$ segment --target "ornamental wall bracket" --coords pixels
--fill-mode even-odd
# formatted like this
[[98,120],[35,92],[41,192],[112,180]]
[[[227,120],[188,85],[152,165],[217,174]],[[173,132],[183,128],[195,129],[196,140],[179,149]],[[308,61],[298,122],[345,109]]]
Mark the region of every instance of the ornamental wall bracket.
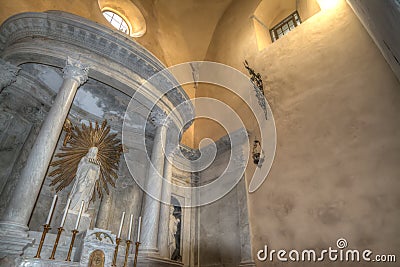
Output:
[[267,106],[265,96],[264,87],[261,75],[260,73],[256,73],[249,65],[246,59],[243,63],[246,69],[249,73],[251,77],[250,76],[250,80],[253,85],[256,95],[258,102],[260,106],[263,109],[265,116],[266,121],[268,118]]

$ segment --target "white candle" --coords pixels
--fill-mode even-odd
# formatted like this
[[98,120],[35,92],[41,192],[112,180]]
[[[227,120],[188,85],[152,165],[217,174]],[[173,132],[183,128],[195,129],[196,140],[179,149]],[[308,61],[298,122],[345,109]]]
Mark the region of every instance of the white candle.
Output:
[[137,238],[137,242],[140,242],[141,226],[141,222],[142,218],[141,215],[138,220],[138,229]]
[[47,225],[51,225],[50,224],[54,211],[58,196],[56,195],[54,195],[53,200],[50,211],[49,212],[46,222]]
[[117,237],[118,238],[122,237],[121,236],[122,229],[125,215],[125,212],[123,212],[120,224],[119,231]]
[[82,213],[84,206],[84,202],[82,199],[82,201],[79,212],[76,223],[75,228],[75,230],[78,230],[79,225]]
[[127,240],[131,240],[132,225],[133,223],[133,214],[131,214],[130,217],[130,221],[129,225],[128,236]]
[[68,198],[64,213],[60,226],[62,228],[64,226],[67,214],[68,214],[68,210],[71,202],[71,198]]

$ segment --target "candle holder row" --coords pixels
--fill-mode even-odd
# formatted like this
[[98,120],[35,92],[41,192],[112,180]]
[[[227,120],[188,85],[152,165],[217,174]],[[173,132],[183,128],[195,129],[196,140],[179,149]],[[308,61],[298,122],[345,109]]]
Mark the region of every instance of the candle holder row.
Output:
[[[124,222],[125,216],[125,212],[123,212],[118,233],[116,240],[116,246],[114,252],[113,261],[111,266],[116,267],[116,263],[118,254],[119,247],[121,240],[121,235],[122,229]],[[126,267],[128,259],[130,246],[132,242],[131,238],[132,232],[133,216],[132,213],[130,216],[130,220],[128,232],[128,237],[126,241],[126,248],[125,252],[124,265],[122,266]],[[141,223],[141,217],[139,217],[138,222],[138,226],[137,241],[135,242],[136,248],[135,250],[134,267],[138,266],[137,265],[137,259],[139,247],[141,243],[140,244]]]
[[[114,252],[113,261],[111,266],[115,267],[116,265],[117,258],[120,242],[121,242],[121,238],[117,238],[116,241],[116,246]],[[126,245],[124,261],[124,267],[129,266],[127,265],[128,261],[129,253],[130,246],[132,242],[131,240],[126,240]],[[137,265],[137,258],[139,247],[141,243],[139,242],[135,242],[136,247],[135,252],[134,263],[134,267],[138,266]]]
[[[37,252],[34,258],[41,258],[40,254],[47,234],[51,228],[50,226],[58,198],[55,194],[46,222],[43,226],[44,227],[41,238],[38,248]],[[51,255],[48,259],[55,260],[55,255],[61,235],[64,230],[64,226],[71,200],[69,197],[65,208],[61,224],[58,228],[57,236],[53,247]],[[77,219],[74,230],[71,231],[72,235],[68,252],[67,257],[64,261],[71,261],[71,256],[76,236],[79,232],[78,229],[84,206],[84,201],[82,201]],[[121,235],[125,217],[125,212],[123,212],[119,229],[118,234],[116,240],[116,245],[113,258],[112,266],[116,266],[118,251],[121,240]],[[130,246],[132,242],[131,238],[132,232],[133,216],[131,213],[130,218],[130,222],[128,232],[128,237],[126,241],[126,246],[124,263],[124,267],[126,267],[128,259]],[[137,240],[135,243],[135,248],[134,267],[138,266],[137,265],[137,260],[140,243],[141,223],[141,217],[139,217],[138,222],[138,227]]]
[[[44,228],[38,248],[37,252],[34,258],[41,258],[41,253],[44,242],[47,234],[51,229],[50,225],[54,212],[58,198],[58,195],[55,195],[45,224],[44,223]],[[55,259],[55,255],[57,248],[61,235],[64,230],[63,226],[64,226],[71,200],[69,197],[65,208],[61,224],[58,230],[57,236],[53,247],[51,255],[49,259],[53,260]],[[78,229],[83,210],[84,206],[84,201],[82,201],[77,219],[74,230],[72,230],[72,236],[68,253],[65,261],[71,261],[71,256],[73,247],[77,233],[79,233]]]

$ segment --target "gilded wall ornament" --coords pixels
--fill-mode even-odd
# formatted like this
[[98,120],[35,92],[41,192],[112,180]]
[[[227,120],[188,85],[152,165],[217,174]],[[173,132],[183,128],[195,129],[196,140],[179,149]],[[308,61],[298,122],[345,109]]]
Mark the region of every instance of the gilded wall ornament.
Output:
[[104,267],[105,260],[105,256],[103,251],[99,250],[94,250],[90,255],[89,262],[88,266],[91,267]]
[[[122,148],[121,141],[116,138],[117,134],[110,134],[110,126],[107,125],[107,120],[103,121],[101,125],[96,121],[94,125],[91,121],[88,126],[82,124],[81,127],[75,126],[67,119],[64,129],[66,132],[66,138],[60,152],[55,155],[57,159],[50,164],[56,168],[48,175],[54,178],[50,185],[56,187],[56,192],[60,191],[69,185],[81,172],[78,166],[82,167],[83,162],[87,157],[89,162],[97,165],[99,169],[99,173],[98,178],[94,181],[94,187],[91,193],[90,200],[93,201],[96,199],[96,192],[99,197],[103,196],[103,190],[109,195],[108,183],[115,188],[115,181],[118,177],[117,173],[120,156],[122,152]],[[96,157],[91,158],[89,154],[95,150]],[[75,187],[76,181],[73,186]]]

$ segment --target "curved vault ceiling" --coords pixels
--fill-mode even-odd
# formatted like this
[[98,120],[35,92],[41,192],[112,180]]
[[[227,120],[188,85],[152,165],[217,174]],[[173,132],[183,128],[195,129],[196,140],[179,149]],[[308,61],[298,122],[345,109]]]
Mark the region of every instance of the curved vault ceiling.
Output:
[[155,0],[154,3],[155,14],[158,20],[159,27],[158,34],[159,40],[165,55],[166,64],[169,66],[184,62],[198,60],[204,60],[215,29],[220,18],[233,0],[167,0]]
[[[233,2],[241,0],[153,0],[152,9],[152,13],[147,10],[147,14],[153,13],[158,22],[157,37],[162,48],[166,65],[169,66],[189,61],[204,60],[214,35],[214,32],[225,12]],[[296,10],[296,0],[256,0],[260,6],[257,9],[260,17],[268,18],[270,23],[274,22],[282,16],[280,13],[287,13],[287,10]],[[131,0],[132,2],[144,7],[147,0]],[[242,5],[254,5],[254,1],[247,1],[242,1]]]

